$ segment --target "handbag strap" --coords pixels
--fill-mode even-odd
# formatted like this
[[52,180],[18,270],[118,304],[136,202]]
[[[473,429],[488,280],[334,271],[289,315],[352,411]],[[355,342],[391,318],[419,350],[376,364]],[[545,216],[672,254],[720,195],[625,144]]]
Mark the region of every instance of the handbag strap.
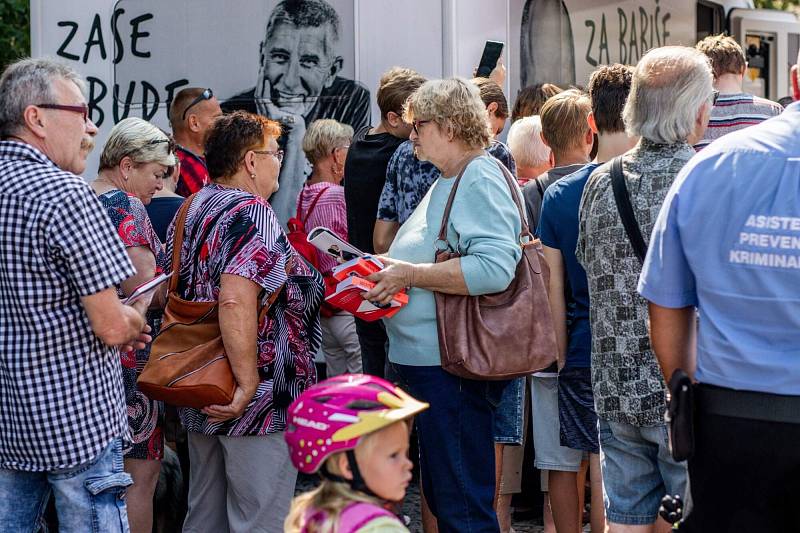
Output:
[[188,197],[183,203],[178,212],[175,224],[175,228],[173,238],[172,265],[172,274],[169,285],[168,292],[176,292],[178,287],[178,279],[180,276],[180,254],[182,247],[184,236],[185,223],[191,203],[196,193]]
[[[520,195],[517,194],[518,186],[516,181],[513,175],[510,171],[501,161],[496,159],[495,161],[500,168],[505,178],[513,200],[517,208],[520,217],[521,229],[519,237],[520,244],[524,244],[523,238],[527,237],[531,241],[535,239],[531,232],[525,214],[524,208],[520,199]],[[541,187],[537,179],[537,186]]]
[[306,222],[312,213],[318,202],[323,195],[328,189],[330,187],[325,187],[315,196],[307,211],[306,212],[305,217],[301,217],[299,208],[298,207],[297,217],[302,223],[305,228]]
[[[530,231],[517,190],[517,186],[512,174],[501,161],[494,159],[503,175],[509,188],[512,198],[517,208],[519,214],[521,225],[521,231],[519,235],[519,240],[520,244],[524,244],[526,237],[533,241],[534,238]],[[450,193],[445,207],[439,233],[437,238],[437,242],[441,241],[449,244],[447,240],[447,225],[458,186],[463,175],[469,164],[480,156],[474,156],[467,161],[455,179],[456,180]]]
[[636,220],[623,172],[622,165],[622,156],[618,156],[611,161],[611,177],[612,187],[617,208],[623,225],[634,252],[640,263],[643,263],[647,250],[647,246],[642,235],[640,227]]

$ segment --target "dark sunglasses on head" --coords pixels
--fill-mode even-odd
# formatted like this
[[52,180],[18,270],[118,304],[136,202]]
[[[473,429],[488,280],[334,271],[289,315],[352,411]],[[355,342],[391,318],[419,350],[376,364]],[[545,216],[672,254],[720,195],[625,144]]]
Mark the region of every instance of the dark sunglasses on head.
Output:
[[148,141],[145,145],[153,145],[157,144],[166,143],[167,145],[167,150],[170,154],[175,152],[176,146],[175,141],[171,138],[167,138],[163,139],[160,139]]
[[188,110],[199,103],[206,100],[210,100],[214,96],[211,88],[207,88],[198,96],[187,106],[183,112],[182,116],[182,120],[185,120]]
[[38,104],[35,106],[47,109],[52,109],[68,111],[82,114],[84,122],[87,122],[89,109],[87,104],[77,105],[46,104]]

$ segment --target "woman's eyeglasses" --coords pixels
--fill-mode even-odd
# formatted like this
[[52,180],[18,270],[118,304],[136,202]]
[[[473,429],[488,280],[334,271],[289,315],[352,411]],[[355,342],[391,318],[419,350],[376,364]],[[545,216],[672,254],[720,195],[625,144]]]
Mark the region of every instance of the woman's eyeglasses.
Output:
[[419,135],[419,126],[431,122],[431,120],[414,120],[412,123],[412,127],[415,134]]
[[88,120],[88,115],[89,109],[87,104],[77,105],[46,104],[37,104],[36,107],[42,107],[40,108],[68,111],[81,114],[83,118],[85,124]]
[[271,151],[273,150],[251,150],[253,153],[274,156],[278,160],[279,164],[282,163],[284,155],[284,150]]
[[182,120],[185,120],[187,113],[192,107],[205,100],[210,100],[214,96],[211,88],[207,88],[188,105],[184,110],[182,116]]

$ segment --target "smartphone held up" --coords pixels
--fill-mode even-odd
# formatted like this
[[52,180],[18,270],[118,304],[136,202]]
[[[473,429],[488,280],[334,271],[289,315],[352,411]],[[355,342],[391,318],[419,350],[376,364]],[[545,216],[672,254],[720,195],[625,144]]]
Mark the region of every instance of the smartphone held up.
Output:
[[502,54],[504,47],[504,43],[499,41],[487,40],[485,44],[481,58],[476,73],[476,77],[489,77],[496,66]]

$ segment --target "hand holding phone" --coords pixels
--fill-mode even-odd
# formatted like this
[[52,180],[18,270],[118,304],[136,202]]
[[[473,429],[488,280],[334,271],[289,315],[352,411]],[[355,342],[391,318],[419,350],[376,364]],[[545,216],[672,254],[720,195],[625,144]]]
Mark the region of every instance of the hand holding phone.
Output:
[[504,46],[504,42],[487,40],[485,44],[480,62],[476,74],[477,77],[486,77],[488,78],[497,65],[498,61],[502,54]]

